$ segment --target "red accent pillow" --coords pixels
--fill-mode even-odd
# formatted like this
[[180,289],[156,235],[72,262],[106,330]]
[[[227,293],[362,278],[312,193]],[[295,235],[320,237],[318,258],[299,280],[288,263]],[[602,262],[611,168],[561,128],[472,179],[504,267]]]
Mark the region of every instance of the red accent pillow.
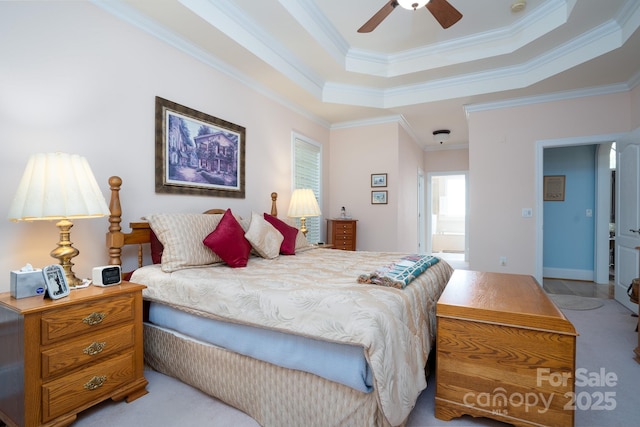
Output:
[[209,234],[202,242],[220,257],[224,261],[233,268],[246,266],[250,255],[251,245],[244,236],[245,232],[232,213],[230,209],[227,209],[214,231]]
[[155,264],[160,264],[162,259],[162,254],[164,249],[163,245],[159,240],[157,236],[153,230],[150,230],[150,243],[152,263]]
[[281,244],[280,253],[284,255],[295,255],[295,248],[298,229],[287,224],[281,220],[271,215],[264,213],[264,219],[272,225],[284,236],[284,240]]

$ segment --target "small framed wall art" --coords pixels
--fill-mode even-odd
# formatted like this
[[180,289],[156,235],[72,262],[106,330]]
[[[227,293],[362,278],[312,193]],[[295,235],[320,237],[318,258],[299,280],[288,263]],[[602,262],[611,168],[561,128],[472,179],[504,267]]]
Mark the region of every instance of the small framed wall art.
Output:
[[372,191],[371,194],[371,204],[387,204],[387,193],[386,189],[381,191]]
[[387,187],[387,173],[379,173],[377,174],[371,174],[371,187]]
[[544,176],[543,197],[544,201],[565,201],[565,175],[556,175],[554,176]]

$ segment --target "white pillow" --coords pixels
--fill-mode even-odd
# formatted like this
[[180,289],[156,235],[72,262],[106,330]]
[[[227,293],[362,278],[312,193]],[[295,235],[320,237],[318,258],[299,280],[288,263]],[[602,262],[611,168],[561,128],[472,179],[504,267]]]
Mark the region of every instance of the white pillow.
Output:
[[280,251],[280,247],[284,237],[279,231],[263,218],[265,217],[252,211],[251,222],[245,236],[257,253],[264,258],[271,259],[278,257]]
[[203,244],[203,240],[216,228],[223,215],[217,214],[168,213],[147,215],[146,219],[164,247],[162,255],[161,270],[167,272],[171,272],[182,269],[207,265],[223,262],[220,257]]

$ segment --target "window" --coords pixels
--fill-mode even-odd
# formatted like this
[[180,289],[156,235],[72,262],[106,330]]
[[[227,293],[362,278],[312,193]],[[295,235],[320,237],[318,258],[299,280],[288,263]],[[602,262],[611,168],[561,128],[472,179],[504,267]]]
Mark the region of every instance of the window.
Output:
[[[302,188],[308,188],[313,191],[320,206],[322,206],[320,197],[321,191],[320,185],[321,181],[321,165],[322,149],[321,145],[294,133],[293,138],[293,186],[292,190]],[[320,217],[311,217],[306,219],[306,224],[308,231],[307,238],[310,242],[315,243],[321,241],[320,234]]]

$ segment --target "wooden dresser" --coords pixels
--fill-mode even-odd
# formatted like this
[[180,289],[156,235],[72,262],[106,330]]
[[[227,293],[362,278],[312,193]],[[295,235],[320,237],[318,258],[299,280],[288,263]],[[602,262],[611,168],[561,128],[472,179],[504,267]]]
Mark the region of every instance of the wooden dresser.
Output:
[[532,276],[455,270],[437,305],[436,386],[435,416],[440,419],[448,420],[465,414],[496,419],[503,422],[520,426],[574,426],[574,411],[570,407],[575,391],[574,376],[575,372],[576,330],[551,300]]
[[77,413],[107,399],[132,401],[146,393],[147,382],[143,375],[142,318],[142,285],[125,282],[105,288],[95,286],[71,291],[70,296],[57,300],[45,299],[38,297],[15,299],[8,293],[0,294],[0,401],[0,419],[9,426],[64,426],[74,422]]
[[335,249],[354,251],[356,250],[357,220],[349,219],[329,219],[327,222],[327,243],[332,244]]

